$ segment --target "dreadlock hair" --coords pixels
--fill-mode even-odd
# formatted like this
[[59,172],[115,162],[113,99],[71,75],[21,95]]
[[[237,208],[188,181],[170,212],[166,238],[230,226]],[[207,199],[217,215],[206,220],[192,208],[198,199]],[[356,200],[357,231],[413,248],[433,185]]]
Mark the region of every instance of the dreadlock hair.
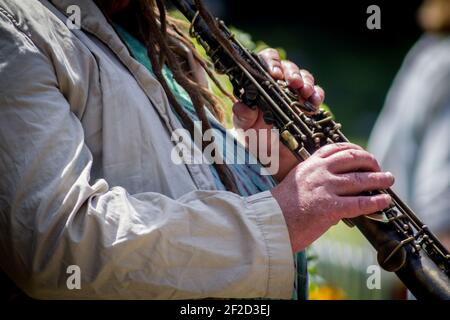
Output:
[[[170,89],[162,71],[165,64],[170,69],[176,82],[185,89],[191,99],[196,113],[202,124],[202,136],[211,126],[204,107],[208,108],[219,121],[223,121],[223,109],[219,100],[213,93],[190,77],[189,73],[185,73],[182,67],[183,59],[177,52],[174,40],[180,41],[192,52],[193,56],[220,90],[234,102],[234,97],[227,93],[210,70],[209,65],[198,53],[186,33],[186,22],[167,16],[163,0],[131,0],[128,9],[132,16],[126,21],[132,34],[145,44],[154,74],[162,86],[174,110],[193,138],[194,130],[194,123],[184,110]],[[221,161],[214,161],[214,165],[222,182],[227,190],[239,193],[233,176],[228,166]],[[103,0],[96,0],[97,4],[108,16],[115,1]],[[203,149],[207,147],[209,143],[203,141],[199,147]]]

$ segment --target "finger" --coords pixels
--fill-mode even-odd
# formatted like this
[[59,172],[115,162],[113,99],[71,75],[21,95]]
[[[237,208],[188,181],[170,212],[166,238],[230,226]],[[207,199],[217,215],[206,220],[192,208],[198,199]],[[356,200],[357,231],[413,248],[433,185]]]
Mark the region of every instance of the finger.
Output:
[[325,160],[328,164],[328,169],[333,173],[344,173],[362,171],[368,171],[377,172],[381,170],[379,165],[377,161],[372,154],[362,150],[350,149],[338,152],[330,156]]
[[232,109],[233,115],[233,122],[235,127],[241,129],[246,130],[250,128],[254,125],[257,120],[259,112],[258,109],[253,110],[243,103],[242,102],[239,102],[235,103]]
[[367,191],[382,190],[386,189],[390,187],[394,184],[394,177],[391,173],[387,172],[354,172],[350,173],[337,175],[334,184],[336,189],[336,193],[341,196],[357,195]]
[[392,201],[390,196],[386,194],[377,194],[379,195],[369,196],[347,197],[340,197],[341,203],[342,203],[341,210],[341,215],[345,218],[353,218],[362,215],[371,214],[380,211],[389,207]]
[[299,68],[295,63],[288,61],[284,60],[286,61],[281,61],[282,69],[283,69],[284,77],[288,85],[293,89],[299,89],[303,87],[303,80]]
[[359,150],[363,150],[360,146],[350,143],[336,143],[332,144],[326,145],[317,150],[313,155],[318,156],[322,158],[326,158],[340,151],[352,149]]
[[300,70],[300,73],[302,77],[304,84],[302,88],[300,89],[300,93],[303,98],[308,100],[312,95],[314,92],[314,78],[311,73],[306,70]]
[[278,51],[272,48],[269,48],[262,50],[259,54],[266,63],[268,67],[268,71],[271,76],[275,79],[278,80],[282,80],[284,79],[284,75],[282,69],[281,60]]
[[315,86],[314,89],[314,91],[309,100],[314,106],[318,107],[322,104],[324,100],[325,94],[324,90],[320,87],[319,86]]

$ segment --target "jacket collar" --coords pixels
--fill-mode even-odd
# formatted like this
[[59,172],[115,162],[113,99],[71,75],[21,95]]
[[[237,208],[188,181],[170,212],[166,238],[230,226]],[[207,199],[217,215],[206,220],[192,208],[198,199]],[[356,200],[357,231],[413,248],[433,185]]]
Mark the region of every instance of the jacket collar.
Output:
[[68,11],[68,7],[75,5],[80,8],[81,20],[81,28],[95,36],[110,47],[115,53],[120,52],[126,48],[111,25],[97,6],[93,0],[49,0],[59,11],[68,17],[73,13]]
[[97,6],[93,0],[48,0],[55,8],[67,17],[74,13],[67,9],[72,5],[76,5],[80,8],[81,18],[81,29],[89,33],[97,38],[107,46],[129,70],[136,80],[162,118],[169,130],[179,127],[176,120],[168,109],[168,105],[162,102],[164,98],[161,94],[163,91],[159,83],[144,66],[135,60],[130,54],[127,48],[103,13]]

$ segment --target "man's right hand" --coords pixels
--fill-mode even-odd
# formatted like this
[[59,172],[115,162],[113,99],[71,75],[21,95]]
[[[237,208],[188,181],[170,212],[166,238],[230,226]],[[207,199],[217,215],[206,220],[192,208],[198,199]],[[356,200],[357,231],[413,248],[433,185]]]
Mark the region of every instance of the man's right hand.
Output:
[[380,172],[380,168],[374,157],[360,147],[349,143],[326,145],[313,154],[310,158],[299,164],[288,174],[280,184],[271,190],[273,196],[277,201],[281,208],[286,221],[292,246],[294,252],[302,251],[335,224],[344,218],[351,218],[380,211],[390,205],[391,199],[389,195],[383,194],[368,196],[361,196],[363,192],[389,188],[394,182],[393,174]]

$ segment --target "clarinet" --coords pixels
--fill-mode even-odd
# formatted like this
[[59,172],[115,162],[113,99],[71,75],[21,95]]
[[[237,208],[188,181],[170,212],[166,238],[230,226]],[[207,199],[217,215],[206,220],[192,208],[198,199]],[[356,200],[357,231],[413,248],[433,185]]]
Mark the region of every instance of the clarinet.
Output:
[[[172,0],[173,5],[191,22],[190,33],[205,49],[217,72],[228,76],[233,86],[235,96],[251,108],[256,106],[262,110],[265,121],[279,130],[282,143],[286,145],[301,162],[322,146],[333,143],[349,142],[341,131],[341,125],[335,122],[331,113],[321,109],[318,113],[310,115],[314,108],[309,102],[300,103],[297,93],[290,89],[285,81],[275,81],[268,73],[265,63],[255,54],[242,46],[222,21],[212,17],[208,12],[199,10],[200,0]],[[391,196],[393,204],[381,212],[350,219],[344,219],[345,223],[351,227],[356,226],[376,250],[378,264],[388,272],[394,272],[417,299],[441,299],[450,300],[450,255],[444,246],[408,206],[390,189],[369,192],[370,194],[385,193]],[[210,29],[214,27],[215,33]],[[214,26],[210,25],[213,20]]]

